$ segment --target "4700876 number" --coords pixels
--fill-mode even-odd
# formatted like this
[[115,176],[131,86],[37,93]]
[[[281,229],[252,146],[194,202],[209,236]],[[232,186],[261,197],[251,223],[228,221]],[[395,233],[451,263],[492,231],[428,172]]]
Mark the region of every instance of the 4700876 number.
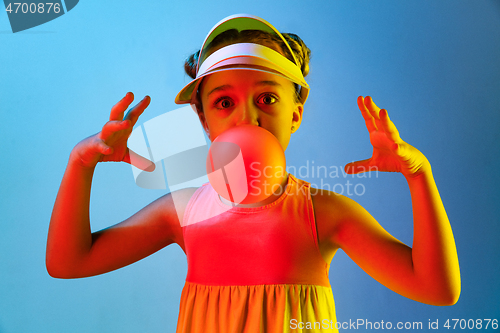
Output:
[[6,11],[10,14],[14,13],[15,14],[21,14],[21,13],[25,14],[29,13],[33,14],[37,13],[41,14],[53,12],[58,14],[61,10],[61,3],[9,3],[7,7],[6,6]]
[[494,329],[498,329],[498,319],[467,319],[469,320],[463,319],[447,319],[443,326],[444,328],[451,329],[490,329],[488,328]]

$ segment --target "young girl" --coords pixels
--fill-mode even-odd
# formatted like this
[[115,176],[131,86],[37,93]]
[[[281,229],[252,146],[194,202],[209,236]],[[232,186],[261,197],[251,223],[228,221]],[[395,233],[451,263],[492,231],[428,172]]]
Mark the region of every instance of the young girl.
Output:
[[[341,249],[366,272],[382,284],[408,298],[433,305],[453,305],[460,295],[460,276],[457,255],[451,228],[432,175],[430,164],[422,153],[401,139],[386,111],[376,106],[370,97],[358,97],[358,104],[369,132],[373,150],[372,158],[346,165],[348,174],[374,170],[403,173],[408,182],[413,203],[414,233],[413,248],[408,247],[386,232],[370,214],[349,198],[325,190],[311,189],[308,183],[288,174],[283,177],[282,188],[260,202],[232,207],[207,184],[197,189],[185,189],[163,196],[123,222],[91,234],[89,215],[90,191],[93,171],[99,161],[125,161],[145,170],[155,169],[152,163],[128,150],[126,143],[134,125],[151,100],[147,96],[124,116],[134,97],[129,93],[111,109],[110,119],[99,133],[80,142],[72,151],[53,210],[47,244],[47,270],[52,277],[74,278],[98,275],[130,264],[176,242],[187,254],[188,272],[181,299],[177,332],[241,332],[336,331],[334,326],[326,323],[336,323],[333,297],[328,277],[329,265],[337,250]],[[208,35],[199,52],[191,56],[185,64],[186,72],[194,78],[177,96],[176,103],[192,103],[210,140],[231,128],[242,125],[259,126],[271,132],[285,150],[292,135],[300,126],[309,88],[304,78],[308,71],[309,50],[297,35],[280,33],[266,21],[250,15],[236,15],[220,21]]]

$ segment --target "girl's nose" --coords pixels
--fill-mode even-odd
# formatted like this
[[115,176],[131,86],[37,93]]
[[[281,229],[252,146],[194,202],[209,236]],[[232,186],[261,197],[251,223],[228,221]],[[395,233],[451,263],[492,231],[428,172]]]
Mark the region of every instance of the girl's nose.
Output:
[[248,103],[244,105],[241,105],[236,114],[236,125],[254,125],[258,126],[259,124],[259,114],[257,108],[252,104]]

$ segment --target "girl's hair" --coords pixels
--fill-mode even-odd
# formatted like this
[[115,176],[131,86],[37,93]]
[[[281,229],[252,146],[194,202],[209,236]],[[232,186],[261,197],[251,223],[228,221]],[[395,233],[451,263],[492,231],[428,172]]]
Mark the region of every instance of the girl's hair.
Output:
[[[293,62],[293,58],[288,48],[279,36],[275,35],[259,30],[245,30],[239,31],[235,29],[230,29],[220,34],[211,41],[207,47],[209,55],[221,48],[232,44],[241,43],[253,43],[262,45],[268,47],[281,54]],[[309,62],[311,51],[305,44],[300,37],[295,34],[289,33],[281,33],[290,46],[295,56],[298,61],[298,65],[301,70],[304,77],[309,73]],[[185,71],[191,78],[196,79],[197,65],[200,51],[197,51],[186,59],[184,66]],[[296,91],[295,98],[297,102],[299,98],[300,85],[295,84]],[[201,106],[197,93],[197,106],[200,112]]]

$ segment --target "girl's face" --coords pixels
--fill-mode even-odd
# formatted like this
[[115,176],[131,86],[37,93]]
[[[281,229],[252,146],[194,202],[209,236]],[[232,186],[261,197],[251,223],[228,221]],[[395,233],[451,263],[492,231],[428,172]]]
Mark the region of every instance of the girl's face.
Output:
[[229,70],[211,74],[203,80],[200,90],[203,112],[198,115],[211,141],[224,131],[234,126],[249,124],[259,126],[271,132],[278,140],[284,151],[287,147],[292,133],[297,130],[301,123],[303,108],[302,104],[295,102],[295,88],[292,82],[280,76],[269,73],[250,70]]

